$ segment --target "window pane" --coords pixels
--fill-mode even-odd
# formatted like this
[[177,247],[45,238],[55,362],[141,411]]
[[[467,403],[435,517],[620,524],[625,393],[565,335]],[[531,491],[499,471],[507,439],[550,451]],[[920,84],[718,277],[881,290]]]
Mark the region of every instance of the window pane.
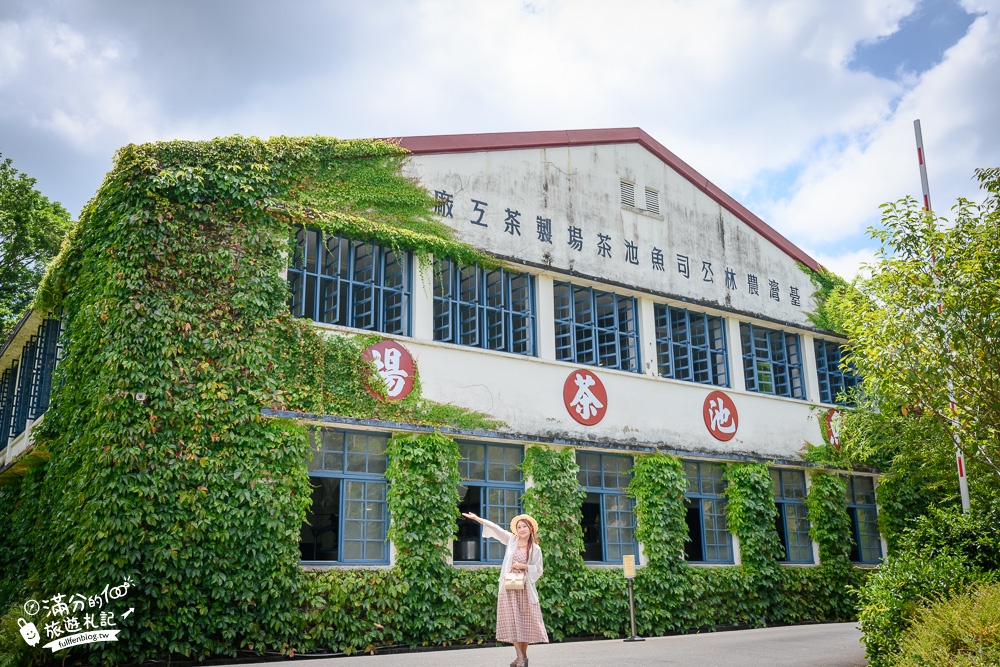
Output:
[[556,350],[558,359],[584,364],[602,366],[635,372],[639,372],[638,337],[635,314],[635,299],[586,287],[557,282],[555,286]]
[[697,562],[732,562],[731,538],[725,518],[725,500],[720,496],[725,487],[722,477],[724,467],[720,464],[684,461],[688,487],[685,503],[687,510],[687,518],[689,541],[685,548],[686,559]]
[[746,323],[740,323],[745,382],[748,390],[801,399],[805,398],[802,376],[802,367],[798,335],[770,329]]
[[670,378],[728,387],[728,370],[726,366],[726,349],[723,318],[667,306],[663,304],[656,304],[655,311],[656,337],[659,375]]
[[460,266],[449,260],[436,261],[434,297],[435,321],[435,340],[439,340],[488,349],[530,355],[534,355],[534,325],[533,276],[508,272],[503,269],[485,270],[477,265]]
[[806,496],[805,472],[801,471],[797,471],[781,470],[784,498],[799,500],[804,500]]
[[339,556],[337,548],[339,535],[337,518],[339,514],[340,498],[340,479],[328,477],[310,477],[310,482],[313,487],[312,502],[301,530],[300,539],[300,548],[301,558],[306,561],[337,561]]
[[390,250],[373,243],[355,241],[331,235],[322,236],[318,230],[311,229],[306,232],[296,231],[298,243],[288,270],[291,310],[293,315],[327,323],[405,335],[408,325],[409,292],[408,275],[409,256],[405,254],[398,256]]
[[[374,433],[343,432],[332,429],[317,429],[310,433],[311,440],[322,455],[324,473],[310,478],[314,487],[312,503],[301,531],[301,551],[303,560],[342,562],[384,562],[386,551],[384,543],[388,514],[386,499],[386,484],[381,476],[385,468],[386,435]],[[314,452],[312,467],[318,458]],[[349,463],[345,469],[345,457]]]
[[594,561],[598,562],[603,560],[602,521],[600,507],[600,493],[587,493],[582,506],[582,513],[581,524],[583,533],[584,549],[583,556],[585,561]]

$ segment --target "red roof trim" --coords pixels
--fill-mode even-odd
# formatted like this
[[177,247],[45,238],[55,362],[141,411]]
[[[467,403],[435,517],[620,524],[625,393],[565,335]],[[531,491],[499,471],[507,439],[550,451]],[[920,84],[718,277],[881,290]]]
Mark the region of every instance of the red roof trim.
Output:
[[641,145],[742,221],[792,258],[814,270],[820,269],[819,263],[670,151],[640,128],[613,128],[608,129],[521,132],[400,137],[392,138],[415,155],[574,146],[635,143]]

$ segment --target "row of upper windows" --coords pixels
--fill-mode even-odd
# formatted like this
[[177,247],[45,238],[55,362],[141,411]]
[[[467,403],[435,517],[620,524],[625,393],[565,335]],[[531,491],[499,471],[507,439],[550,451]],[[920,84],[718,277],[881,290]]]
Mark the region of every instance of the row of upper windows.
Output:
[[[388,561],[387,529],[389,521],[385,479],[387,434],[319,429],[311,432],[314,455],[309,467],[313,487],[312,504],[301,532],[301,555],[305,562],[379,563]],[[633,500],[626,495],[634,459],[630,456],[577,450],[578,481],[584,494],[580,512],[585,562],[621,563],[624,556],[638,554]],[[473,512],[505,527],[521,511],[524,482],[520,469],[524,450],[519,446],[460,441],[459,512]],[[733,542],[726,522],[724,466],[716,463],[683,461],[687,482],[685,503],[688,532],[684,558],[691,563],[734,563]],[[814,563],[806,504],[806,478],[803,470],[772,469],[773,496],[778,511],[775,527],[784,549],[783,563]],[[845,501],[852,523],[852,562],[877,563],[881,557],[873,479],[866,477],[849,477]],[[483,537],[479,524],[462,518],[458,519],[453,550],[453,561],[499,563],[503,556],[503,545]]]
[[[320,322],[401,335],[409,335],[410,257],[374,243],[321,234],[317,229],[298,229],[298,247],[288,271],[292,314]],[[533,275],[459,264],[449,259],[438,259],[434,271],[434,340],[531,356],[537,355],[535,290]],[[637,298],[561,281],[553,282],[555,347],[557,360],[641,373]],[[725,387],[731,386],[725,320],[721,317],[655,303],[654,308],[658,373],[664,377]],[[800,399],[806,399],[800,335],[741,322],[741,348],[745,384],[748,391]],[[841,345],[818,339],[814,341],[822,403],[845,402],[846,391],[858,385],[858,376],[841,366]]]

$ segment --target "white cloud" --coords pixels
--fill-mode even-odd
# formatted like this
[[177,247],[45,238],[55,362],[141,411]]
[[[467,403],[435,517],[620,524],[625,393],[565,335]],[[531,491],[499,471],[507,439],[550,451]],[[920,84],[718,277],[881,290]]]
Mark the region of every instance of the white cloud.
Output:
[[857,234],[879,219],[877,205],[909,195],[920,200],[921,191],[913,125],[915,118],[921,120],[932,201],[938,214],[947,214],[958,196],[981,200],[972,178],[973,168],[1000,165],[1000,129],[995,123],[1000,111],[1000,4],[994,2],[991,13],[976,19],[966,36],[946,52],[942,63],[923,74],[901,98],[895,111],[866,132],[853,135],[844,147],[809,161],[793,193],[775,202],[763,213],[780,230],[792,231],[806,243],[835,242]]
[[863,266],[873,264],[875,257],[875,248],[865,248],[860,250],[837,253],[829,253],[823,250],[805,250],[823,266],[849,282],[857,276],[869,273],[862,270]]
[[[923,119],[934,202],[950,204],[961,185],[971,195],[971,168],[997,162],[998,149],[997,20],[982,18],[936,68],[913,80],[891,81],[846,68],[859,44],[890,35],[915,8],[917,0],[774,1],[541,0],[468,4],[465,0],[400,0],[354,5],[304,0],[282,9],[282,23],[301,27],[277,31],[270,2],[219,0],[182,9],[167,3],[24,1],[24,16],[15,23],[0,10],[0,94],[11,103],[0,108],[0,134],[27,127],[68,141],[67,150],[100,154],[102,167],[116,148],[128,142],[175,138],[204,138],[225,134],[323,134],[348,137],[640,126],[799,245],[854,250],[865,244],[862,231],[877,218],[877,204],[919,191],[911,120]],[[999,13],[998,0],[967,0],[971,8]]]
[[0,93],[15,103],[0,108],[0,118],[6,123],[20,123],[54,133],[78,149],[86,150],[124,135],[147,135],[152,121],[150,107],[144,100],[146,96],[142,86],[121,57],[120,45],[114,41],[91,38],[67,24],[33,17],[19,24],[6,23],[1,30],[6,50],[16,55],[10,59],[4,58],[3,76],[0,80]]

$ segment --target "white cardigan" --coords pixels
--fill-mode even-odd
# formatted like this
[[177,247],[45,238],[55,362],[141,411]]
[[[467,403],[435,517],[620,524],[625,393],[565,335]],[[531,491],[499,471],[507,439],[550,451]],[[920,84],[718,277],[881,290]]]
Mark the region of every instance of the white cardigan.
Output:
[[[503,583],[505,574],[509,571],[512,563],[513,556],[518,547],[519,537],[493,522],[483,519],[483,535],[497,540],[507,545],[499,579],[499,587],[498,596],[504,592]],[[530,602],[535,603],[539,602],[537,591],[534,583],[543,575],[543,562],[541,550],[537,543],[533,541],[532,548],[527,560],[526,585]]]

